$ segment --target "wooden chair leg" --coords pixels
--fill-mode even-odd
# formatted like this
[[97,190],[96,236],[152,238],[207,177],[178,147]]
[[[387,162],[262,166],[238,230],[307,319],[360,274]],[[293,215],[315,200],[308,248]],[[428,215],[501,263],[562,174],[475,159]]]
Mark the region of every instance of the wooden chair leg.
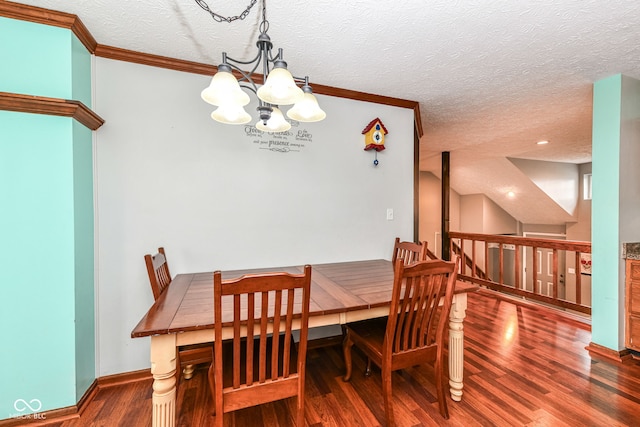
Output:
[[303,427],[305,426],[304,415],[304,394],[302,394],[297,396],[297,421],[296,423],[298,427]]
[[217,414],[216,413],[216,406],[215,387],[215,383],[214,367],[212,362],[208,370],[208,383],[210,388],[210,392],[213,404],[213,415]]
[[[224,416],[224,412],[223,407],[221,402],[216,401],[215,390],[214,392],[215,386],[215,379],[213,367],[213,362],[209,370],[209,374],[212,379],[209,383],[211,388],[212,398],[214,405],[213,416],[214,414],[214,427],[223,427]],[[222,381],[222,379],[219,380]]]
[[306,370],[305,365],[304,361],[302,365],[297,368],[300,373],[297,384],[297,427],[305,427],[304,415],[305,395],[305,372]]
[[381,374],[383,394],[386,425],[390,427],[394,425],[394,419],[392,399],[392,371],[388,368],[383,368]]
[[434,365],[435,373],[436,387],[440,413],[444,419],[448,419],[449,417],[447,401],[446,384],[446,380],[447,376],[445,374],[444,376],[442,359],[441,357],[436,360]]
[[343,381],[349,381],[351,376],[352,370],[352,366],[351,349],[353,345],[350,335],[349,331],[347,328],[345,335],[343,346],[344,359],[345,363],[346,372],[344,378],[343,376]]

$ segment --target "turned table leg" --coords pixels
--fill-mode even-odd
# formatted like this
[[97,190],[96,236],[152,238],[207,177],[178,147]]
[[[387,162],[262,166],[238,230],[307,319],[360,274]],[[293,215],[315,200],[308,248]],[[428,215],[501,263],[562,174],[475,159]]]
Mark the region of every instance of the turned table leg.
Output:
[[459,293],[454,296],[450,314],[449,331],[449,381],[451,397],[453,401],[461,401],[463,392],[463,368],[464,356],[463,354],[464,344],[463,321],[466,315],[467,301],[467,293]]
[[152,403],[152,427],[174,427],[176,420],[176,342],[174,333],[166,335],[156,335],[151,337],[151,371],[154,380],[153,384]]

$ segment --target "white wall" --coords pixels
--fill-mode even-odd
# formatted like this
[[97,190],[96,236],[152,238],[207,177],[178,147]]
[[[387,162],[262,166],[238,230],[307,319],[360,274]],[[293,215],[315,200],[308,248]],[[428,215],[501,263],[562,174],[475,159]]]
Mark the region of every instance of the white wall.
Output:
[[[460,205],[461,219],[459,229],[453,230],[468,233],[493,234],[515,234],[517,231],[517,221],[493,201],[483,194],[468,195],[460,196]],[[475,256],[476,264],[486,272],[485,265],[485,252],[483,243],[477,242],[475,245]],[[464,248],[465,253],[472,258],[473,255],[473,247],[467,242]]]
[[[625,298],[625,261],[622,257],[622,244],[640,242],[640,193],[640,169],[637,165],[640,161],[640,80],[622,75],[622,97],[620,133],[619,202],[619,235],[618,294],[619,307],[618,312],[618,321],[621,326],[618,338],[619,348],[624,348],[624,338],[626,321]],[[598,178],[594,174],[594,180]]]
[[[413,234],[413,110],[325,96],[317,96],[328,117],[325,121],[293,127],[288,141],[295,144],[297,131],[305,131],[312,137],[285,153],[263,149],[273,137],[246,134],[246,127],[223,125],[208,118],[213,107],[200,100],[199,93],[209,82],[209,77],[100,58],[95,58],[95,110],[107,123],[97,131],[96,167],[98,290],[98,376],[149,368],[149,338],[131,339],[129,334],[153,302],[142,256],[164,245],[173,274],[197,271],[329,262],[390,257],[395,236],[410,240]],[[374,153],[364,151],[363,128],[377,116],[387,127],[386,150],[378,154],[379,166],[373,167]],[[394,220],[386,221],[386,208],[394,208]],[[255,107],[248,106],[246,111],[255,116]]]
[[[622,76],[622,84],[623,102],[621,111],[620,158],[620,233],[621,243],[640,242],[640,203],[640,169],[638,165],[640,161],[640,101],[640,81],[626,76]],[[621,260],[621,268],[624,269],[624,260]]]
[[575,164],[558,162],[541,161],[525,159],[508,158],[516,166],[541,189],[569,214],[575,215],[579,197],[579,166]]
[[[440,258],[442,253],[441,230],[441,220],[442,206],[441,199],[442,185],[440,179],[430,172],[420,172],[419,185],[419,241],[428,241],[428,248]],[[449,226],[451,231],[460,229],[460,196],[454,190],[450,190],[449,201]]]
[[591,210],[592,200],[584,200],[584,180],[585,174],[592,174],[592,166],[591,162],[579,165],[579,181],[577,213],[576,217],[577,221],[574,223],[567,223],[566,228],[566,232],[567,240],[572,240],[591,241]]
[[485,196],[483,198],[483,229],[482,233],[487,234],[516,234],[518,230],[518,224],[515,218],[514,218],[497,204],[492,200]]
[[451,231],[457,231],[469,233],[484,233],[484,204],[486,197],[484,194],[474,194],[472,195],[463,195],[460,199],[460,225],[459,229],[451,229]]
[[[580,184],[577,211],[577,222],[573,223],[567,223],[566,228],[566,240],[591,241],[591,200],[584,200],[584,175],[592,173],[592,163],[579,164]],[[575,258],[572,253],[566,254],[566,264],[567,268],[566,279],[566,298],[571,301],[575,301],[576,289],[576,275],[580,273],[580,267],[575,265]],[[581,290],[582,300],[585,305],[591,305],[591,275],[581,275]]]

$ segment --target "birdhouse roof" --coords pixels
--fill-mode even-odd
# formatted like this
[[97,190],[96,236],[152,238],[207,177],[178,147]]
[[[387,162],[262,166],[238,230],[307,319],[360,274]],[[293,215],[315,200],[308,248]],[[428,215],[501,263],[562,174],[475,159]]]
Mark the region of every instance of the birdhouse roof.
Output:
[[376,122],[380,124],[381,127],[384,132],[384,134],[388,134],[388,132],[384,125],[379,118],[376,118],[373,120],[363,129],[362,134],[366,134],[376,123]]

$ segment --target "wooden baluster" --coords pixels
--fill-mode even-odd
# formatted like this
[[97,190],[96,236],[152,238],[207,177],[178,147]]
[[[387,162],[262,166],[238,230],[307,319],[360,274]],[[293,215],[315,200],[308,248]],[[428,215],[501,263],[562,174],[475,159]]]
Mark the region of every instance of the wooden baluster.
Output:
[[576,275],[575,284],[575,290],[576,304],[582,304],[581,289],[581,268],[580,257],[581,253],[577,250],[575,253],[575,277]]
[[522,288],[521,281],[521,245],[516,245],[514,253],[514,279],[515,281],[514,286],[517,290]]
[[461,272],[462,274],[466,274],[466,270],[467,258],[464,248],[465,241],[464,239],[460,239],[460,256],[462,261],[461,264]]
[[532,250],[532,275],[533,293],[536,294],[540,294],[540,287],[538,283],[538,264],[537,247],[533,245]]
[[476,240],[472,240],[472,275],[473,277],[477,277],[476,258]]
[[504,268],[504,255],[503,257],[504,245],[501,243],[499,243],[499,283],[504,286],[504,276],[503,272]]
[[489,242],[487,241],[485,241],[484,249],[485,253],[484,267],[485,279],[490,279],[488,276],[488,264],[489,252],[488,248],[489,246]]
[[557,249],[553,249],[553,262],[552,260],[553,266],[553,289],[552,296],[554,300],[558,300],[559,275],[558,274],[558,253]]

